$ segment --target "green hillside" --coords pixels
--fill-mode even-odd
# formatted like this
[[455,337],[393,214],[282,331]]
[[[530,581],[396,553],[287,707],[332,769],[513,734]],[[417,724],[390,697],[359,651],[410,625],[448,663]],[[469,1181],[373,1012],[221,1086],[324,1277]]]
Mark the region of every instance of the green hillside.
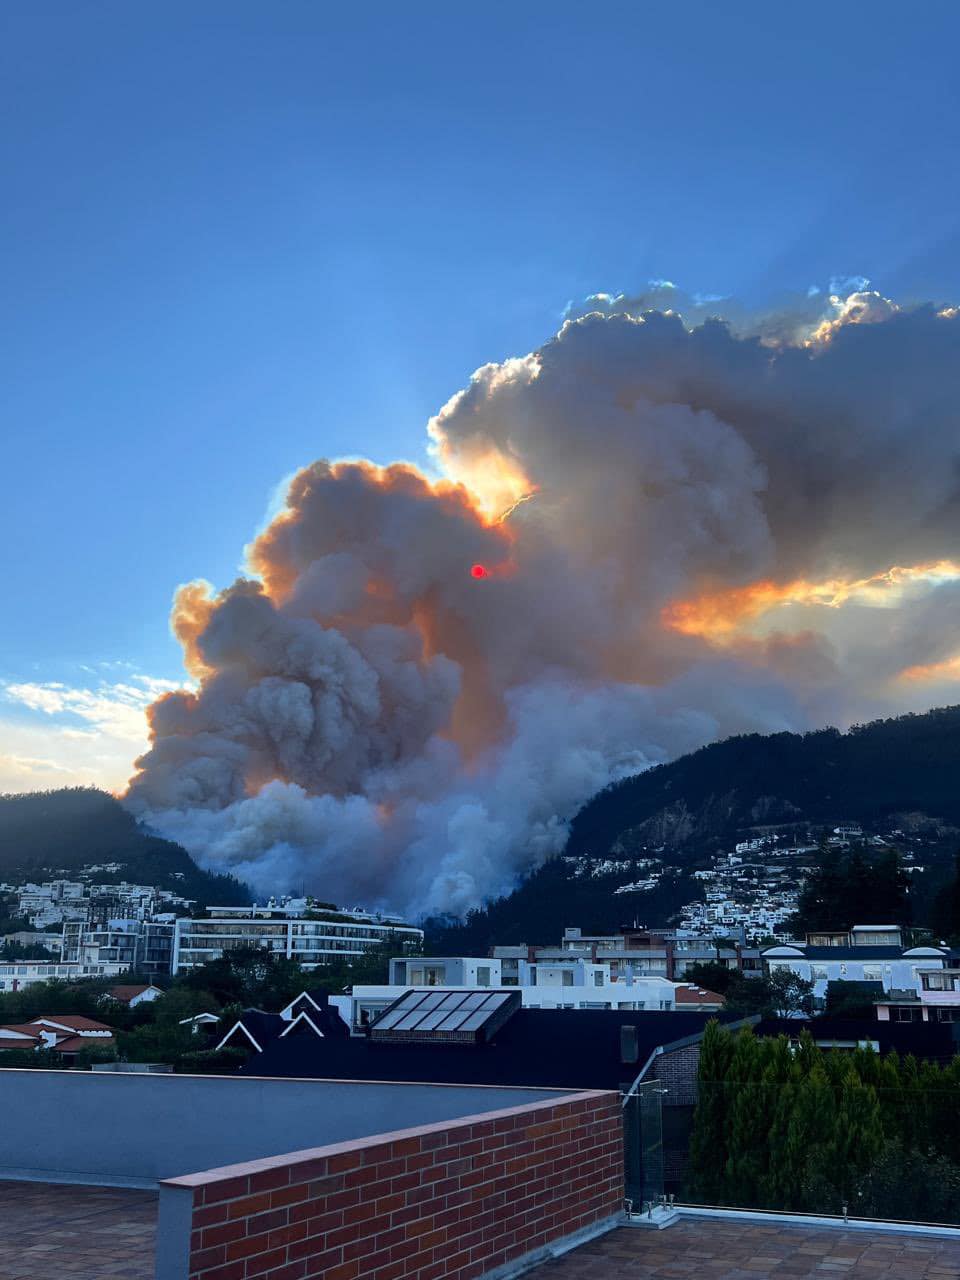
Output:
[[96,880],[106,882],[123,880],[154,885],[197,900],[201,905],[250,902],[248,889],[232,877],[213,875],[200,869],[180,845],[148,833],[112,796],[94,788],[72,788],[53,791],[0,796],[0,880],[11,881],[72,876],[88,864],[118,863],[120,871],[97,873]]
[[586,804],[572,821],[567,854],[602,858],[616,847],[627,851],[644,846],[663,846],[678,852],[716,848],[757,828],[798,823],[815,825],[848,820],[869,827],[901,818],[910,826],[928,820],[931,825],[960,828],[960,706],[854,726],[845,734],[831,728],[807,734],[748,735],[731,738],[608,787]]
[[[689,873],[718,851],[731,851],[735,843],[772,829],[807,840],[841,822],[860,824],[866,833],[897,828],[922,839],[927,870],[915,885],[913,901],[919,922],[931,911],[935,896],[950,873],[954,853],[960,845],[960,706],[854,726],[846,734],[831,728],[805,734],[746,735],[731,738],[607,787],[586,803],[573,820],[564,856],[546,864],[506,895],[461,921],[428,921],[428,945],[436,952],[482,954],[491,943],[556,942],[566,925],[577,924],[589,931],[610,931],[639,917],[647,925],[666,925],[682,904],[702,897],[701,886]],[[629,861],[653,856],[661,860],[666,872],[653,892],[616,895],[615,888],[636,877]],[[602,862],[627,866],[622,872],[601,867]],[[584,863],[595,868],[594,874],[583,874]]]

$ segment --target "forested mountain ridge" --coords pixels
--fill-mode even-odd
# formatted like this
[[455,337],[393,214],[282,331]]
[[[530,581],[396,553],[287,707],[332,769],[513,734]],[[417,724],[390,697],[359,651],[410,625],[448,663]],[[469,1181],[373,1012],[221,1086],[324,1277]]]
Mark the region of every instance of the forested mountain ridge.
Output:
[[[534,872],[511,893],[470,914],[465,922],[428,921],[428,944],[443,951],[482,954],[492,942],[557,942],[565,925],[604,931],[639,920],[648,925],[666,925],[682,904],[702,898],[702,885],[690,874],[721,851],[732,852],[736,843],[772,829],[787,833],[785,839],[809,840],[840,823],[860,824],[866,833],[899,827],[906,833],[921,833],[930,864],[916,887],[928,906],[946,876],[960,837],[960,706],[857,725],[844,734],[832,727],[804,734],[743,735],[724,740],[607,787],[588,801],[573,819],[565,853]],[[660,880],[651,892],[625,894],[622,887],[650,857],[660,865]]]
[[142,827],[113,796],[92,787],[75,787],[46,792],[0,795],[0,881],[15,881],[73,877],[86,866],[118,864],[119,870],[97,872],[95,878],[101,882],[116,882],[122,879],[169,890],[204,904],[244,903],[249,900],[247,888],[231,877],[213,875],[200,869],[181,845],[154,835]]
[[960,828],[960,706],[853,726],[846,734],[832,728],[804,734],[743,735],[720,742],[607,787],[590,800],[573,819],[566,852],[570,856],[598,858],[660,846],[678,853],[710,851],[757,828],[848,821],[870,826],[902,816],[908,825],[926,820],[935,825]]

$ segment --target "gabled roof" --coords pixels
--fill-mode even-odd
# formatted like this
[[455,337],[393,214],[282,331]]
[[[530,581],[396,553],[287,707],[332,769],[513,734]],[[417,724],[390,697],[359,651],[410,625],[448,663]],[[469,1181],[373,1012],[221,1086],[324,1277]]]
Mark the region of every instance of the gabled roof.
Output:
[[129,1003],[132,999],[149,991],[156,991],[162,994],[162,989],[152,984],[141,984],[139,985],[120,985],[109,989],[106,995],[114,1000],[123,1003]]
[[108,1025],[81,1015],[56,1015],[54,1016],[42,1016],[31,1020],[31,1025],[41,1025],[79,1033],[86,1032],[112,1032],[113,1028]]
[[288,1021],[284,1029],[280,1034],[281,1039],[292,1033],[298,1034],[309,1028],[309,1033],[315,1035],[320,1038],[324,1038],[324,1033],[316,1022],[305,1009],[299,1013],[292,1019]]
[[0,1029],[0,1042],[9,1041],[11,1045],[18,1043],[22,1040],[39,1041],[41,1033],[37,1027],[26,1024],[1,1024]]
[[288,1020],[277,1014],[254,1009],[243,1010],[240,1017],[226,1033],[216,1047],[218,1049],[225,1047],[235,1037],[248,1041],[255,1051],[262,1052],[266,1045],[278,1038],[290,1024]]
[[57,1053],[75,1053],[94,1046],[99,1049],[104,1048],[108,1049],[114,1047],[115,1041],[114,1037],[92,1040],[88,1037],[74,1036],[59,1040],[53,1047]]

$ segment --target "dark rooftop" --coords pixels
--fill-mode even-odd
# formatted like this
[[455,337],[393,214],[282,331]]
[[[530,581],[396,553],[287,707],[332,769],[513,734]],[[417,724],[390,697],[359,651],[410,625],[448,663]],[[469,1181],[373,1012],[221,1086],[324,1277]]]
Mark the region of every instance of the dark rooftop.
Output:
[[[308,1038],[274,1040],[262,1054],[252,1054],[240,1070],[244,1075],[528,1086],[574,1088],[615,1088],[633,1080],[656,1048],[701,1035],[711,1016],[725,1022],[738,1021],[736,1014],[712,1013],[520,1009],[497,1031],[489,1044],[458,1045],[375,1043],[360,1037],[337,1041]],[[637,1027],[637,1062],[621,1064],[621,1029],[624,1025]]]
[[807,1029],[820,1044],[836,1041],[846,1044],[865,1041],[878,1043],[880,1053],[896,1052],[901,1056],[911,1054],[919,1059],[948,1064],[960,1049],[954,1030],[960,1031],[960,1025],[921,1021],[904,1023],[874,1019],[837,1019],[822,1017],[817,1019],[785,1018],[762,1019],[754,1028],[756,1034],[770,1036],[785,1034],[793,1038]]

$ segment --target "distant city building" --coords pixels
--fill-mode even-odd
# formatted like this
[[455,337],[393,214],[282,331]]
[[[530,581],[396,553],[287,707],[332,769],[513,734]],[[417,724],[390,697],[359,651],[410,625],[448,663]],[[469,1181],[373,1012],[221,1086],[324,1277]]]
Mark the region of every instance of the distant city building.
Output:
[[120,970],[131,970],[146,976],[160,977],[171,973],[174,931],[173,919],[162,921],[127,919],[112,919],[97,923],[78,921],[64,921],[61,957],[63,962],[91,965],[106,964],[120,966]]
[[0,947],[9,944],[22,947],[42,947],[54,954],[59,955],[61,950],[62,939],[61,935],[52,933],[25,931],[19,931],[0,936]]
[[126,966],[118,964],[100,964],[60,963],[44,961],[14,961],[0,963],[0,992],[16,991],[37,983],[56,980],[73,982],[90,979],[117,978],[127,972]]
[[454,991],[482,991],[488,989],[518,989],[524,1009],[650,1011],[669,1012],[681,1009],[705,1012],[723,1008],[723,997],[690,984],[677,983],[660,976],[612,976],[610,963],[590,961],[561,952],[546,960],[540,950],[535,959],[462,957],[396,958],[390,961],[389,984],[353,986],[351,1024],[355,1029],[368,1025],[372,1019],[407,990],[439,988]]
[[939,974],[951,964],[951,953],[948,948],[928,946],[903,947],[902,930],[896,925],[858,925],[847,931],[819,931],[808,934],[805,942],[785,944],[764,949],[764,965],[769,974],[786,970],[812,983],[815,1002],[821,1009],[825,1003],[828,985],[832,982],[875,983],[879,995],[885,998],[877,1010],[881,1018],[901,1001],[914,1008],[921,1008],[921,974],[925,971]]
[[[111,916],[118,918],[152,919],[161,914],[194,906],[193,900],[154,886],[126,882],[112,883],[88,883],[80,881],[54,880],[38,884],[32,883],[9,887],[9,891],[17,897],[17,913],[27,918],[35,928],[41,929],[67,921],[90,921]],[[119,864],[104,864],[87,870],[102,873],[119,869]]]
[[311,969],[339,960],[357,957],[370,949],[387,943],[416,950],[422,946],[423,931],[407,924],[398,918],[373,915],[357,909],[346,911],[315,909],[302,900],[259,907],[210,907],[204,919],[178,919],[174,927],[172,970],[173,974],[205,964],[232,950],[253,947],[263,948],[271,954],[299,961],[304,968]]

